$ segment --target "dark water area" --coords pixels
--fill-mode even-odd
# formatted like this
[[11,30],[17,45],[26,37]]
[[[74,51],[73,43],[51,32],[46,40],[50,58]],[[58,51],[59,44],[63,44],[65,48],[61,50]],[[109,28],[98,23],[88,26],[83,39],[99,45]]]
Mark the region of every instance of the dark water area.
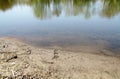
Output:
[[7,36],[20,38],[33,45],[43,47],[60,47],[66,49],[73,49],[78,50],[83,47],[91,47],[100,48],[102,51],[102,48],[108,49],[108,50],[119,53],[120,51],[120,0],[0,0],[0,36],[3,37]]

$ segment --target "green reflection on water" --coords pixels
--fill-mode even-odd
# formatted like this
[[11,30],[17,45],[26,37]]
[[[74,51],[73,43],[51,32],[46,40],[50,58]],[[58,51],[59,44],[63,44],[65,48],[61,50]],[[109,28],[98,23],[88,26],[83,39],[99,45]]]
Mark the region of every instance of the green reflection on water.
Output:
[[11,8],[12,8],[15,3],[15,0],[0,0],[0,10],[5,11]]
[[120,0],[105,0],[104,3],[104,7],[102,11],[102,16],[106,17],[110,17],[109,18],[116,15],[116,14],[120,13]]
[[[65,11],[65,15],[68,16],[76,16],[80,14],[84,15],[87,18],[89,18],[96,13],[98,14],[98,13],[94,7],[97,1],[98,3],[98,0],[0,0],[0,10],[4,12],[5,11],[12,8],[14,6],[18,4],[20,5],[23,4],[27,5],[31,7],[32,7],[33,11],[34,11],[34,15],[38,18],[43,19],[50,18],[54,16],[58,16],[57,17],[61,15],[63,11],[64,13]],[[100,1],[102,4],[102,6],[98,8],[102,8],[99,12],[100,16],[109,18],[113,17],[119,13],[120,13],[120,0],[100,0]]]

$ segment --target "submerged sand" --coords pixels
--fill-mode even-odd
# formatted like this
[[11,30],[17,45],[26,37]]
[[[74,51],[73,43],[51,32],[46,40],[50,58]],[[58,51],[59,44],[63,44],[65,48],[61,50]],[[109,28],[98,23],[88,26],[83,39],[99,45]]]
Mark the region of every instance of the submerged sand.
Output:
[[17,40],[18,39],[13,38],[9,38],[7,37],[5,38],[0,38],[0,79],[120,79],[120,56],[110,55],[98,53],[85,53],[81,51],[82,52],[75,52],[65,51],[57,49],[47,49],[34,47]]

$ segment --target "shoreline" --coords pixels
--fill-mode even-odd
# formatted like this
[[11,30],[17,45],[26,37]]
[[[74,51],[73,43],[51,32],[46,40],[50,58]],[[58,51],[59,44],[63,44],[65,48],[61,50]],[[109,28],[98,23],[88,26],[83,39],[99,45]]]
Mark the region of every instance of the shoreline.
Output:
[[29,79],[33,78],[38,79],[77,79],[119,79],[120,77],[120,56],[108,55],[104,54],[86,53],[82,52],[82,51],[78,53],[74,52],[67,51],[56,49],[50,49],[38,48],[25,43],[15,38],[9,37],[2,37],[4,38],[0,38],[0,79],[8,78],[17,79]]
[[[101,42],[99,44],[95,45],[97,44],[83,45],[85,44],[81,45],[83,44],[79,45],[66,45],[68,46],[54,44],[49,46],[50,45],[46,46],[48,45],[45,46],[41,45],[36,45],[36,43],[35,42],[31,40],[31,41],[27,39],[20,37],[7,37],[9,38],[13,38],[19,41],[34,47],[37,48],[49,49],[47,50],[51,49],[50,50],[54,49],[58,49],[64,51],[73,52],[77,53],[82,52],[87,53],[100,54],[107,55],[111,56],[109,55],[114,56],[120,56],[120,53],[116,51],[120,51],[119,50],[115,50],[111,48],[110,47],[108,43],[107,45],[106,42],[101,40],[100,39]],[[103,42],[106,44],[102,44],[101,43],[102,41]],[[41,40],[40,42],[42,42]]]

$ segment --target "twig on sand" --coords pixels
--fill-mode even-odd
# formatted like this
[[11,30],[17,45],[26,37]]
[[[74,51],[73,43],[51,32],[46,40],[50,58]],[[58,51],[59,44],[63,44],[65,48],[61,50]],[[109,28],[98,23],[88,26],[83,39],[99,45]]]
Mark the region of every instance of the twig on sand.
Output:
[[55,49],[54,51],[54,55],[52,59],[58,59],[59,58],[58,53],[58,49]]

